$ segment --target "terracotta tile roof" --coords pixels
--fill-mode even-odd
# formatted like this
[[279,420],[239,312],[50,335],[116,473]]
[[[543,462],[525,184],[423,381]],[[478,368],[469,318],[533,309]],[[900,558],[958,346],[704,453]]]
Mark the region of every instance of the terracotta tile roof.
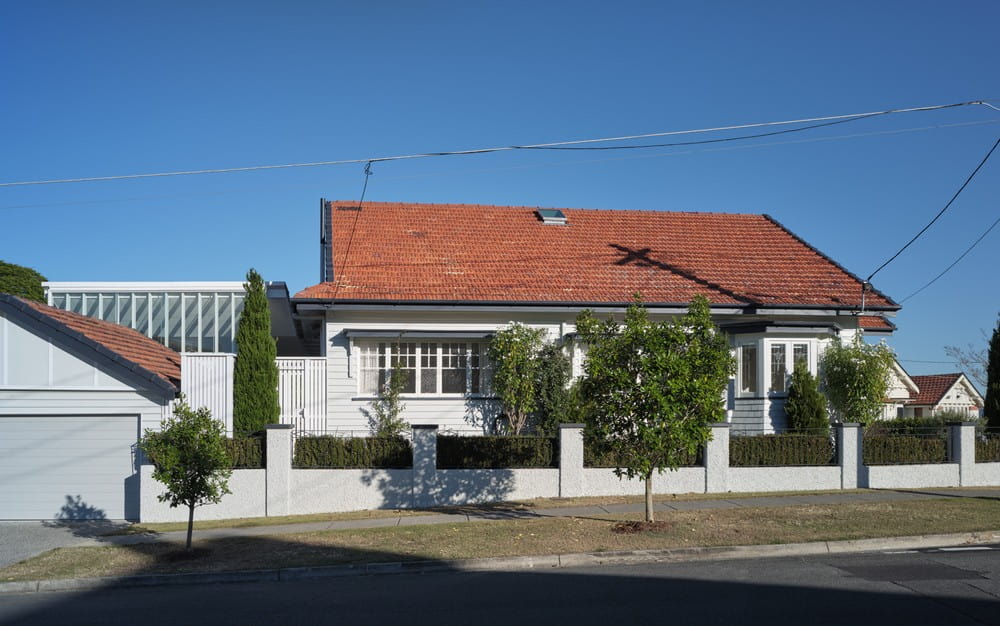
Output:
[[858,324],[860,328],[867,330],[892,331],[896,329],[896,327],[892,322],[881,316],[872,316],[864,315],[862,316],[858,316]]
[[[717,304],[741,304],[848,307],[860,303],[861,281],[765,215],[573,209],[561,209],[569,221],[565,226],[542,224],[534,207],[366,202],[360,211],[356,202],[330,202],[335,279],[299,291],[297,298],[378,301],[415,301],[607,303],[628,303],[637,291],[648,303],[685,303],[701,293]],[[871,309],[899,307],[876,291],[868,294],[866,303]]]
[[181,374],[181,361],[179,353],[130,328],[67,311],[22,298],[15,298],[39,313],[101,345],[129,362],[146,370],[179,389]]
[[914,395],[912,394],[908,404],[935,406],[941,401],[945,394],[958,380],[962,376],[961,372],[935,375],[911,376],[911,378],[918,388],[920,393]]

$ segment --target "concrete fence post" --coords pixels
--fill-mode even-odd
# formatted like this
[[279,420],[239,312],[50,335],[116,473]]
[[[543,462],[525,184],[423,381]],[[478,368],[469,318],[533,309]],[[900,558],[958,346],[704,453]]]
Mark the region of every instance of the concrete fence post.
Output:
[[412,506],[417,507],[433,506],[437,504],[437,447],[438,425],[412,425],[413,458],[412,469]]
[[712,438],[705,444],[704,458],[705,476],[705,493],[724,493],[728,491],[730,432],[730,423],[715,423],[710,425]]
[[583,424],[572,423],[560,424],[559,435],[559,497],[578,497],[584,495],[583,469],[584,465],[583,438]]
[[266,516],[283,516],[289,514],[290,491],[292,458],[292,424],[271,424],[265,426],[266,438],[266,489],[265,510]]
[[973,475],[975,471],[975,422],[953,422],[948,424],[949,430],[948,461],[959,464],[959,486],[968,486],[974,484]]
[[842,423],[837,425],[837,449],[838,461],[841,471],[841,489],[856,489],[859,485],[860,468],[863,462],[862,438],[860,424],[856,423]]

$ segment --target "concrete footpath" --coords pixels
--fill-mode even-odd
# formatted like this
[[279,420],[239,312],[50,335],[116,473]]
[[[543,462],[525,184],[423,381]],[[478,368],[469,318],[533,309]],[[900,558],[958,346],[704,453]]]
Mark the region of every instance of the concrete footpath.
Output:
[[[89,589],[110,586],[138,586],[216,582],[276,581],[306,578],[435,571],[512,570],[636,562],[775,557],[886,550],[907,550],[994,543],[1000,542],[1000,530],[982,532],[773,545],[628,551],[479,559],[381,563],[222,573],[174,574],[0,583],[0,593]],[[536,508],[515,504],[458,506],[424,513],[374,518],[234,528],[195,530],[197,540],[289,534],[333,530],[560,517],[604,518],[608,516],[644,511],[643,503]],[[968,489],[870,490],[836,493],[686,499],[680,498],[655,502],[655,511],[700,510],[935,499],[946,497],[1000,499],[1000,488]],[[160,542],[185,542],[186,531],[122,535],[104,535],[110,528],[104,523],[46,523],[74,533],[70,546],[130,545]],[[40,552],[54,547],[47,544]]]

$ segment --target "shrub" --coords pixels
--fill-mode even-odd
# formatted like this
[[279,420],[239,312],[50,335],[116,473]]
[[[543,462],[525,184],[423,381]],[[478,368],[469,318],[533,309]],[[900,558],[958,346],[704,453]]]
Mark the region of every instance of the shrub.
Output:
[[254,269],[250,269],[244,287],[246,295],[236,334],[237,356],[234,364],[233,383],[233,409],[234,429],[237,434],[245,436],[259,431],[268,424],[277,423],[280,411],[278,403],[278,372],[276,362],[276,342],[271,333],[270,311],[262,277]]
[[863,461],[865,465],[913,464],[947,463],[947,441],[937,432],[928,432],[909,434],[887,434],[877,429],[871,432],[866,431],[863,443]]
[[31,268],[5,262],[0,259],[0,293],[6,293],[44,303],[46,301],[42,284],[47,278]]
[[1000,432],[992,432],[976,439],[976,462],[1000,462]]
[[569,385],[571,370],[570,360],[561,347],[554,343],[547,343],[539,350],[535,387],[536,398],[537,432],[543,436],[557,436],[559,424],[570,421],[571,401]]
[[824,429],[829,432],[829,422],[826,404],[826,399],[819,390],[817,378],[811,374],[805,361],[800,359],[795,365],[784,409],[788,417],[789,427],[796,430],[805,429]]
[[536,393],[537,375],[539,364],[538,353],[543,344],[544,331],[514,322],[496,332],[488,346],[488,355],[493,367],[492,378],[492,388],[499,400],[511,432],[515,435],[521,434],[535,410],[537,397]]
[[[599,468],[615,468],[621,466],[613,452],[592,439],[584,438],[584,467]],[[683,467],[702,466],[704,447],[699,447],[695,453],[683,453],[683,457],[679,466]]]
[[556,467],[558,463],[558,439],[549,437],[507,436],[463,437],[459,436],[442,436],[437,439],[437,467],[443,469],[538,468]]
[[264,437],[240,437],[224,440],[227,454],[231,461],[231,467],[243,469],[259,469],[265,467],[265,454],[266,446]]
[[731,437],[729,446],[730,466],[818,466],[834,464],[836,460],[836,447],[830,435],[815,432],[811,434],[797,433],[787,433]]
[[847,345],[836,339],[827,347],[821,359],[821,370],[825,391],[835,415],[842,422],[855,421],[867,425],[880,417],[883,410],[883,401],[887,394],[891,371],[895,358],[894,354],[884,343],[869,345],[862,341],[860,335],[856,335],[852,343]]
[[408,440],[400,437],[383,437],[347,438],[332,436],[315,436],[296,439],[293,466],[300,468],[386,468],[400,469],[412,467],[412,449]]

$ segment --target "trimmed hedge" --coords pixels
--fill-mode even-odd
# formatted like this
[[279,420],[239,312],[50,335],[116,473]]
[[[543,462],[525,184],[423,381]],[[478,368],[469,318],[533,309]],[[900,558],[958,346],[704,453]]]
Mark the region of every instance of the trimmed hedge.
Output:
[[975,446],[976,452],[976,462],[1000,462],[1000,434],[987,435],[985,438],[977,438]]
[[266,453],[265,439],[261,437],[239,437],[224,440],[228,455],[232,462],[231,467],[235,469],[260,469],[265,467]]
[[401,437],[380,437],[348,438],[333,436],[299,437],[295,442],[293,466],[297,468],[313,469],[324,468],[361,468],[402,469],[412,467],[412,449],[408,440]]
[[884,434],[865,434],[863,442],[863,461],[865,465],[916,464],[929,464],[944,463],[948,462],[947,451],[947,443],[945,439],[935,435],[927,436]]
[[437,440],[437,469],[487,469],[510,468],[549,468],[558,466],[558,438],[527,436],[440,436]]
[[[583,447],[584,459],[584,467],[597,468],[614,468],[619,466],[613,453],[602,449],[593,441],[585,438]],[[703,466],[703,448],[699,448],[696,453],[687,455],[680,465],[681,467]]]
[[824,466],[836,463],[836,446],[831,437],[825,435],[792,433],[734,436],[729,439],[729,458],[730,466],[738,467],[761,466]]

